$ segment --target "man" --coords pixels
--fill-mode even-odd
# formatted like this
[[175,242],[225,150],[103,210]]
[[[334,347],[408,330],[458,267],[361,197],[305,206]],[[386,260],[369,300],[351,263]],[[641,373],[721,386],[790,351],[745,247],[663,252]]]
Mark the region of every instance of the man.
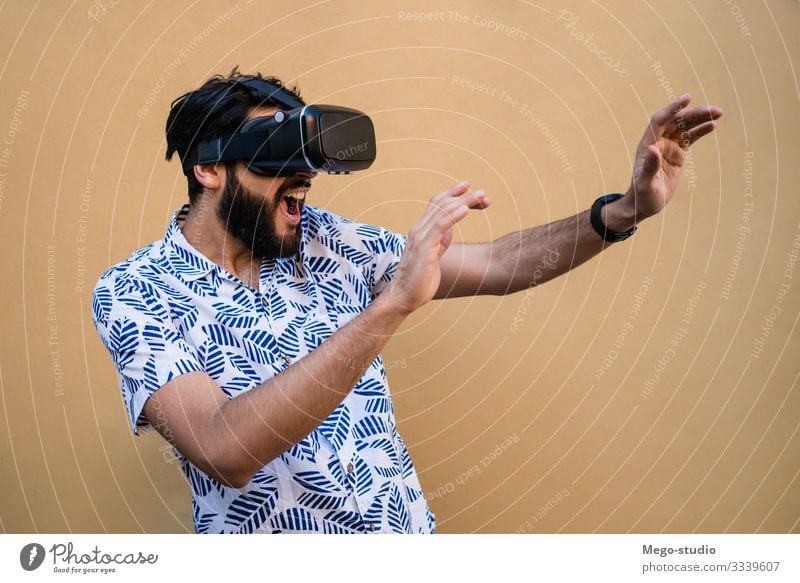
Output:
[[[638,223],[662,210],[673,196],[687,147],[713,129],[722,112],[718,107],[687,108],[691,96],[685,95],[654,115],[638,147],[631,185],[624,196],[599,198],[590,212],[479,244],[451,244],[453,226],[471,211],[489,207],[489,196],[461,181],[433,197],[420,220],[403,237],[378,227],[356,223],[304,202],[316,172],[302,168],[272,175],[251,161],[202,157],[198,143],[233,135],[253,120],[283,121],[289,108],[305,102],[277,79],[240,75],[236,69],[227,77],[217,76],[173,102],[167,125],[167,159],[179,152],[187,175],[190,202],[175,214],[164,237],[104,273],[95,289],[93,307],[95,323],[118,371],[133,430],[151,424],[173,445],[191,488],[196,532],[380,532],[431,533],[436,527],[406,447],[397,430],[380,351],[407,316],[432,299],[480,294],[508,294],[545,282],[585,262],[612,242],[629,237]],[[546,253],[555,268],[531,279]],[[274,92],[257,89],[267,82]]]

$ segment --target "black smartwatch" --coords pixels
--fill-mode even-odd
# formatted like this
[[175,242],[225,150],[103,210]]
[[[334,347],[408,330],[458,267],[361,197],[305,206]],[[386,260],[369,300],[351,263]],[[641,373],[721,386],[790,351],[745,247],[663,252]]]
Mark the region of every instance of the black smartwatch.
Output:
[[628,238],[636,232],[637,225],[624,232],[618,232],[608,229],[603,223],[601,217],[601,207],[605,204],[623,197],[624,195],[617,193],[600,196],[592,205],[590,215],[590,220],[593,227],[598,234],[607,242],[619,242]]

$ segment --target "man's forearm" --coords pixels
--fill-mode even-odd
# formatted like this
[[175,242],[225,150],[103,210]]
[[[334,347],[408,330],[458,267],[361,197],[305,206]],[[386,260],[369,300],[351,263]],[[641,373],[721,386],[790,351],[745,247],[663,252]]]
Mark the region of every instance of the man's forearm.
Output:
[[208,427],[209,440],[217,440],[216,450],[221,472],[232,477],[231,484],[244,485],[267,463],[301,440],[318,427],[343,400],[370,365],[404,318],[403,314],[381,295],[367,309],[332,335],[316,349],[279,374],[253,389],[223,404]]
[[[549,281],[587,261],[612,243],[605,242],[590,224],[590,211],[586,210],[574,216],[548,224],[509,234],[493,242],[490,253],[498,259],[491,262],[497,271],[489,279],[495,283],[496,293],[513,293]],[[601,218],[608,229],[619,232],[626,231],[635,225],[634,211],[627,202],[632,199],[619,199],[602,207]]]

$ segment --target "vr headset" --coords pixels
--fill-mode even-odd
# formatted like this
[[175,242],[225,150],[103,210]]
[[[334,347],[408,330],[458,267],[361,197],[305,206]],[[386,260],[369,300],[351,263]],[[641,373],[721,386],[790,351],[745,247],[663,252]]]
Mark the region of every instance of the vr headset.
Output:
[[326,172],[330,174],[344,174],[368,168],[376,158],[376,145],[373,123],[367,115],[354,109],[330,105],[304,105],[288,92],[262,79],[249,79],[236,82],[245,86],[261,99],[277,103],[288,111],[279,111],[272,115],[254,118],[245,123],[238,132],[203,142],[181,157],[184,174],[188,175],[196,164],[212,164],[224,161],[243,160],[250,170],[263,176],[292,176],[299,171]]

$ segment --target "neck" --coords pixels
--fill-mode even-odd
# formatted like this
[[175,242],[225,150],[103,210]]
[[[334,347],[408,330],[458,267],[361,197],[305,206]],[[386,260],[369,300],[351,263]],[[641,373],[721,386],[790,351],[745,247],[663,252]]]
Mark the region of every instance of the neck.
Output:
[[252,287],[258,287],[258,282],[261,260],[253,255],[251,250],[235,237],[228,233],[219,219],[212,205],[203,197],[195,204],[191,204],[187,215],[181,229],[186,240],[206,257],[232,274],[238,277]]

